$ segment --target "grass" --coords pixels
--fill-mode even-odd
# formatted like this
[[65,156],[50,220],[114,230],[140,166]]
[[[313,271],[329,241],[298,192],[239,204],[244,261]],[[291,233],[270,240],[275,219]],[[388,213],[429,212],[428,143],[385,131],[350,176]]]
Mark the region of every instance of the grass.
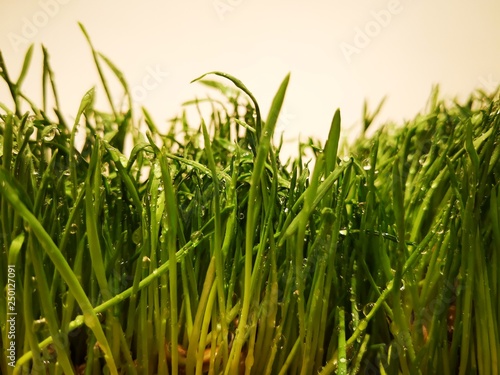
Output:
[[[0,257],[1,277],[0,315],[2,351],[0,366],[2,374],[200,374],[205,373],[244,374],[499,374],[500,268],[500,183],[500,104],[496,96],[476,91],[465,104],[444,102],[435,89],[425,113],[399,127],[385,126],[372,137],[362,136],[340,157],[341,111],[335,111],[326,144],[311,139],[299,145],[298,157],[283,161],[273,136],[290,77],[284,77],[264,121],[257,100],[240,80],[218,71],[194,80],[224,95],[225,100],[197,100],[186,103],[186,108],[208,106],[211,114],[199,117],[198,124],[188,124],[186,110],[162,133],[145,108],[139,117],[134,111],[127,83],[118,68],[93,47],[83,27],[111,108],[107,113],[93,106],[94,90],[86,92],[73,124],[65,121],[47,51],[43,49],[43,102],[40,109],[21,91],[34,48],[29,48],[19,79],[13,80],[0,54],[0,74],[12,97],[12,105],[0,104]],[[8,359],[11,306],[15,311],[15,367]],[[108,87],[106,73],[123,86],[123,101],[117,106]],[[15,268],[15,304],[9,298],[8,273]],[[363,122],[366,131],[380,107],[372,115],[365,107]],[[75,147],[76,131],[85,131],[83,147]],[[310,169],[306,154],[313,154],[314,167]],[[126,139],[131,139],[132,151],[126,152]]]

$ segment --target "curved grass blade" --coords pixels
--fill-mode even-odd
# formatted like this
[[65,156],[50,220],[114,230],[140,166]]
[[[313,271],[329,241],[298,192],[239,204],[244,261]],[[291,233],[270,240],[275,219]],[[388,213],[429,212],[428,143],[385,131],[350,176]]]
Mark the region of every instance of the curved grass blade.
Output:
[[82,99],[74,121],[73,127],[71,131],[70,142],[70,173],[72,180],[72,189],[73,199],[76,200],[77,196],[77,188],[78,184],[77,177],[77,164],[75,144],[75,138],[78,127],[79,122],[82,115],[86,109],[92,106],[94,99],[95,88],[93,87],[86,92]]
[[20,90],[21,87],[28,72],[32,57],[34,45],[32,43],[26,52],[25,56],[20,74],[16,83],[16,90]]
[[199,77],[191,81],[191,83],[201,80],[206,76],[210,74],[214,74],[220,76],[229,80],[235,84],[235,86],[244,92],[249,96],[253,103],[255,107],[256,115],[256,126],[257,140],[260,139],[261,135],[262,124],[260,108],[256,99],[253,95],[248,89],[240,80],[229,74],[217,71],[206,73]]
[[241,351],[243,346],[246,334],[246,326],[252,297],[251,292],[252,258],[255,223],[252,219],[255,217],[255,212],[257,197],[259,190],[260,180],[262,177],[271,142],[272,137],[279,113],[281,109],[290,77],[289,73],[281,84],[273,100],[266,124],[261,136],[258,147],[250,184],[249,197],[249,203],[247,213],[247,221],[245,231],[245,262],[243,302],[240,320],[240,327],[237,332],[231,352],[229,363],[226,369],[226,374],[231,373],[237,373],[239,364]]
[[110,348],[98,318],[85,292],[63,256],[49,235],[38,220],[33,215],[23,203],[20,199],[14,188],[6,180],[6,175],[4,171],[0,169],[0,181],[0,192],[26,221],[58,271],[67,284],[71,293],[73,294],[84,314],[84,322],[94,333],[104,354],[105,359],[109,367],[111,374],[117,375],[118,373],[114,360],[111,354]]
[[82,23],[79,22],[78,24],[88,43],[91,49],[95,64],[102,83],[112,111],[115,118],[118,118],[118,113],[115,108],[115,107],[108,84],[103,72],[98,58],[99,56],[98,52],[95,50],[88,33]]

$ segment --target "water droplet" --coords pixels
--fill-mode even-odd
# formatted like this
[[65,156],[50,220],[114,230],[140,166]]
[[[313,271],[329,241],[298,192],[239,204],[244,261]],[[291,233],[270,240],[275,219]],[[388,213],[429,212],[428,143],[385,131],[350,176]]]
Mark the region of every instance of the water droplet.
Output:
[[76,223],[72,223],[70,227],[70,232],[71,234],[75,234],[77,231],[78,227]]
[[200,231],[196,231],[192,233],[190,237],[191,241],[194,244],[192,245],[197,245],[203,238],[203,233]]
[[48,142],[52,141],[59,132],[56,125],[52,125],[44,129],[42,133],[42,137],[45,142]]
[[133,232],[132,236],[132,240],[137,246],[142,240],[142,232],[141,227],[139,227]]
[[442,263],[439,266],[439,271],[440,275],[444,275],[445,265],[446,264]]
[[374,303],[370,303],[366,304],[363,308],[363,314],[366,316],[368,316],[374,306]]

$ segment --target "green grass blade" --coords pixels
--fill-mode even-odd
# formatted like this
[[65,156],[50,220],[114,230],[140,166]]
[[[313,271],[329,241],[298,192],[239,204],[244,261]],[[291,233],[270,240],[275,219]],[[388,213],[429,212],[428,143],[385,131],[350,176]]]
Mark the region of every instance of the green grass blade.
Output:
[[332,120],[328,137],[325,146],[324,150],[325,158],[325,175],[327,176],[334,171],[337,162],[337,155],[339,143],[341,126],[341,120],[340,111],[341,110],[337,109]]
[[229,80],[235,84],[235,86],[244,92],[249,96],[253,103],[255,107],[256,115],[256,132],[257,140],[259,140],[261,136],[262,122],[260,109],[257,101],[253,94],[248,89],[242,82],[233,76],[222,72],[215,71],[206,73],[190,82],[192,83],[201,80],[206,76],[210,74],[214,74],[220,76]]
[[93,331],[99,343],[112,374],[118,374],[114,360],[111,355],[110,348],[98,319],[88,298],[68,264],[48,234],[37,219],[31,213],[22,202],[14,189],[5,179],[6,176],[4,171],[0,170],[0,176],[3,181],[0,185],[0,192],[26,221],[58,271],[64,279],[72,293],[75,297],[80,307],[84,313],[85,324]]
[[26,53],[25,56],[20,74],[16,83],[16,90],[20,90],[21,87],[28,72],[32,57],[34,46],[35,45],[31,44]]
[[237,332],[231,355],[229,364],[226,371],[236,372],[239,365],[239,361],[242,347],[244,343],[245,331],[252,296],[250,295],[251,285],[252,263],[253,240],[255,224],[252,218],[254,218],[256,213],[254,204],[257,200],[257,196],[261,178],[263,173],[265,161],[267,159],[272,137],[279,113],[283,103],[290,76],[288,74],[283,81],[272,103],[268,118],[260,140],[255,161],[250,184],[249,199],[250,204],[248,205],[247,216],[245,250],[245,269],[243,303],[240,321],[241,328]]
[[102,70],[99,60],[99,54],[94,48],[89,35],[82,23],[78,23],[81,30],[90,47],[97,70],[102,83],[112,111],[115,118],[118,118],[118,112],[116,111],[114,103],[111,94],[111,92],[108,86],[107,81]]

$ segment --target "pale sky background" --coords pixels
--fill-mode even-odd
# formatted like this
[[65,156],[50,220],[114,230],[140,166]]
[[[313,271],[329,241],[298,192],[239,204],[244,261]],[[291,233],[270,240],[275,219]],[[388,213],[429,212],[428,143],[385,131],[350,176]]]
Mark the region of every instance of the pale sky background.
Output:
[[[432,0],[309,1],[303,0],[148,0],[144,1],[92,0],[0,0],[0,48],[12,76],[17,79],[25,51],[30,43],[35,43],[36,49],[31,71],[23,90],[40,104],[41,58],[41,43],[49,49],[63,108],[70,118],[75,115],[81,98],[88,89],[97,84],[99,108],[108,109],[89,48],[78,26],[78,20],[84,24],[98,50],[108,56],[124,73],[133,91],[136,105],[148,107],[157,124],[166,126],[167,120],[180,112],[180,103],[196,96],[203,97],[208,90],[189,82],[203,73],[215,70],[227,72],[241,79],[257,98],[265,116],[280,82],[291,71],[291,79],[285,102],[283,116],[278,126],[288,139],[311,136],[325,139],[335,108],[341,108],[343,135],[353,137],[360,129],[363,100],[367,99],[373,108],[386,95],[388,99],[376,123],[409,119],[424,108],[433,84],[440,84],[442,95],[447,98],[465,98],[477,87],[491,93],[500,84],[500,0]],[[3,82],[0,86],[0,102],[10,103]],[[119,98],[120,90],[116,85],[115,98]]]

